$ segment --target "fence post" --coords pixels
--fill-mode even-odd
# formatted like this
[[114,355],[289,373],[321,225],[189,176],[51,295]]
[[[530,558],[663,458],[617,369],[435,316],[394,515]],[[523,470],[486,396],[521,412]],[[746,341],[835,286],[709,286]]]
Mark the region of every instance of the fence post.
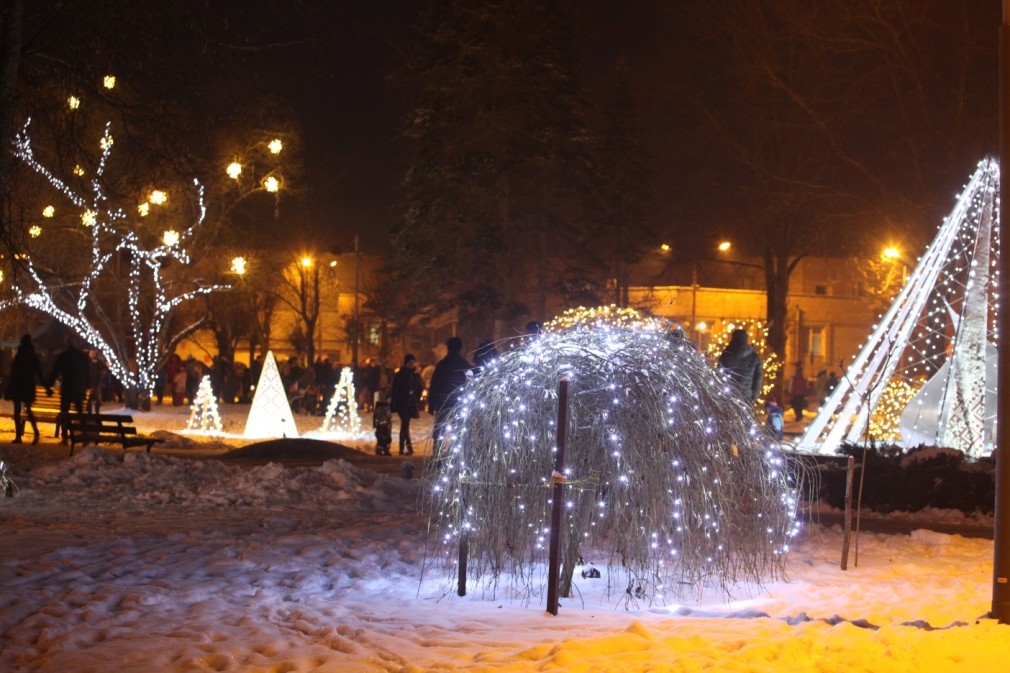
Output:
[[557,432],[557,447],[554,471],[552,475],[553,486],[549,556],[549,566],[547,604],[547,611],[554,615],[558,615],[558,599],[560,575],[560,558],[562,514],[564,506],[563,499],[565,455],[568,427],[568,391],[569,379],[563,377],[559,384],[559,402]]
[[844,522],[842,552],[840,568],[846,571],[848,560],[851,530],[852,510],[852,496],[854,476],[854,456],[849,455],[847,463],[847,471],[844,504]]

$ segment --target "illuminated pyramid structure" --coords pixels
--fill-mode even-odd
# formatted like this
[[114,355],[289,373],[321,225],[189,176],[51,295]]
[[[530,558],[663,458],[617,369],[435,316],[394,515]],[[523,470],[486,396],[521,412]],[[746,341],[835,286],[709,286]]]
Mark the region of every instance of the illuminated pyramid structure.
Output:
[[216,398],[213,392],[209,375],[205,375],[202,379],[197,391],[196,397],[191,406],[191,412],[186,431],[205,434],[221,434],[223,430]]
[[320,432],[338,432],[356,434],[361,431],[361,425],[360,418],[357,412],[357,403],[352,370],[344,366],[334,392],[330,399]]
[[893,443],[909,448],[921,445],[959,449],[974,458],[991,453],[995,442],[997,361],[996,356],[996,317],[999,249],[998,222],[999,167],[994,158],[982,161],[902,289],[832,393],[797,442],[800,451],[831,454],[843,443],[859,444],[869,437],[878,443]]
[[283,383],[272,352],[269,350],[265,358],[261,374],[257,384],[243,436],[253,438],[267,438],[298,437],[297,429]]

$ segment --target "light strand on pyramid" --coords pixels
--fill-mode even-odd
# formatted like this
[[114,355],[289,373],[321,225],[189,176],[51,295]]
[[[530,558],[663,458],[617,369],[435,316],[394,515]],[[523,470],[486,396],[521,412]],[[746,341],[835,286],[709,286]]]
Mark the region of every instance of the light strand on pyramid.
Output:
[[[994,447],[995,423],[998,288],[1000,247],[998,215],[999,166],[993,158],[981,161],[889,310],[882,317],[829,398],[798,441],[800,450],[827,453],[835,451],[842,442],[858,443],[869,432],[872,439],[885,439],[896,425],[900,429],[901,441],[907,448],[921,444],[959,449],[976,458]],[[912,390],[911,399],[903,409],[894,401],[909,395],[901,390],[902,383]]]
[[216,397],[213,392],[209,375],[205,375],[202,379],[197,390],[196,397],[191,406],[191,413],[186,427],[186,431],[208,434],[221,434],[223,430]]
[[353,379],[353,373],[350,368],[344,367],[330,399],[321,429],[322,432],[338,432],[356,434],[361,431],[361,422],[357,410],[356,394]]
[[[183,265],[191,261],[185,245],[205,220],[204,189],[197,179],[193,181],[199,206],[198,216],[173,245],[146,246],[136,232],[129,230],[125,211],[111,205],[102,184],[113,146],[110,124],[106,124],[100,145],[101,153],[97,171],[90,181],[92,193],[86,198],[36,159],[29,133],[29,119],[14,140],[14,154],[35,172],[43,177],[81,213],[81,222],[89,234],[91,268],[80,277],[56,280],[44,278],[31,255],[27,255],[27,284],[12,288],[12,298],[0,306],[25,305],[53,317],[103,354],[112,374],[125,388],[149,395],[153,389],[156,373],[174,336],[167,332],[170,318],[177,307],[199,296],[226,289],[225,285],[202,285],[169,297],[162,275],[163,265],[169,261]],[[94,289],[114,258],[127,265],[127,281],[119,286],[125,295],[129,318],[129,329],[109,324],[107,309],[98,303]],[[77,287],[75,299],[67,289]]]

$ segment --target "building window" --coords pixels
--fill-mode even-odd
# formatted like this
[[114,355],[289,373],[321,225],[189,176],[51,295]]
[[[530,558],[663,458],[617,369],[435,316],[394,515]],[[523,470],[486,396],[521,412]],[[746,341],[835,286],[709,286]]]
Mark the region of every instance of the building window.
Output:
[[825,357],[826,353],[826,327],[814,325],[812,326],[803,326],[804,337],[803,342],[806,347],[806,351],[805,355],[811,359]]
[[815,285],[814,292],[817,295],[828,295],[828,286],[824,285]]

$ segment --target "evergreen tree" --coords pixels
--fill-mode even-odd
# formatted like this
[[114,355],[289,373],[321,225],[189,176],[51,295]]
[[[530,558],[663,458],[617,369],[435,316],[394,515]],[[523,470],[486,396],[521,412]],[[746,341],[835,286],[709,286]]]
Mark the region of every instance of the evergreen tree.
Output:
[[519,0],[475,4],[460,1],[437,4],[423,16],[423,45],[409,73],[418,98],[404,133],[414,142],[414,156],[405,177],[406,205],[402,225],[393,233],[397,259],[393,267],[403,285],[422,292],[432,313],[454,306],[460,310],[460,331],[473,336],[489,334],[494,320],[512,323],[531,313],[543,318],[547,294],[561,279],[565,255],[580,255],[573,244],[591,175],[580,91],[565,57],[569,26],[563,3],[540,0]]

